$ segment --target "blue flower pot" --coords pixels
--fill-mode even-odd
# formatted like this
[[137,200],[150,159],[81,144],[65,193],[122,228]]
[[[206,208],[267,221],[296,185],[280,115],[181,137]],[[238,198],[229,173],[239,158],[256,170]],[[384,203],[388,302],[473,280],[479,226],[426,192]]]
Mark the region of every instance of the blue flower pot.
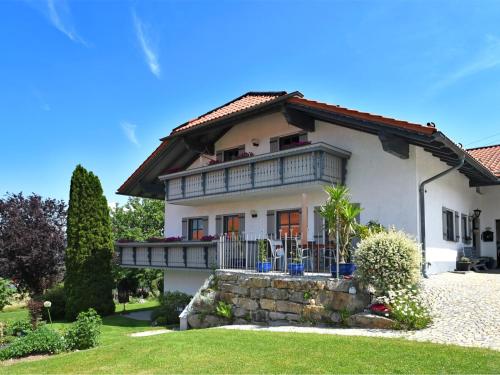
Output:
[[260,272],[267,272],[271,271],[272,267],[272,266],[271,262],[257,262],[257,271]]
[[302,276],[304,273],[304,266],[303,264],[299,264],[292,263],[288,264],[288,271],[290,275],[295,276]]
[[[340,263],[339,266],[339,276],[349,276],[353,274],[356,268],[355,264],[353,263]],[[336,264],[332,264],[331,267],[331,271],[332,277],[337,278]]]

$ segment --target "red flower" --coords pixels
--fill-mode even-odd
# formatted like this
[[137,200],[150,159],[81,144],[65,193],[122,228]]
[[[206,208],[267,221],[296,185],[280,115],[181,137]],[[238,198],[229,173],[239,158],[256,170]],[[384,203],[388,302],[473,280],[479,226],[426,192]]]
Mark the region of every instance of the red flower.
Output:
[[376,303],[378,304],[373,304],[370,306],[370,310],[374,313],[381,314],[385,314],[390,313],[390,308],[385,305],[381,303]]

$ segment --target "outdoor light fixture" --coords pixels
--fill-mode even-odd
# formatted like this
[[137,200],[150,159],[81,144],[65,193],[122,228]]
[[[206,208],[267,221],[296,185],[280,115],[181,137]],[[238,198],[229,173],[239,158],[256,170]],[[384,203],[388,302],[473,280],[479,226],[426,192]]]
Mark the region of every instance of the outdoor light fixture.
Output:
[[474,212],[474,218],[477,218],[475,219],[479,218],[480,215],[482,211],[479,209],[475,209]]
[[254,147],[258,147],[260,143],[259,139],[254,138],[254,139],[251,140],[251,142]]
[[250,213],[252,218],[256,218],[257,216],[257,212],[255,210],[251,210]]

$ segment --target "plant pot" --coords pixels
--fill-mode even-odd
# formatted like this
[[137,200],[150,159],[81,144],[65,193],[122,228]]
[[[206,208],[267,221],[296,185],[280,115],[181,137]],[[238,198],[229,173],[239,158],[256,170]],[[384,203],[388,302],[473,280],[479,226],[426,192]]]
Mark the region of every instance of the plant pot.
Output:
[[[356,267],[354,263],[340,263],[339,266],[339,277],[342,276],[349,276],[353,274],[356,268]],[[337,278],[338,278],[336,264],[332,264],[331,267],[331,271],[332,277]]]
[[302,276],[304,273],[304,265],[299,263],[290,263],[287,268],[290,275],[295,276]]
[[457,262],[457,271],[469,271],[471,263],[469,262]]
[[271,271],[272,267],[272,266],[271,262],[267,261],[265,262],[257,262],[257,271],[260,272],[267,272]]

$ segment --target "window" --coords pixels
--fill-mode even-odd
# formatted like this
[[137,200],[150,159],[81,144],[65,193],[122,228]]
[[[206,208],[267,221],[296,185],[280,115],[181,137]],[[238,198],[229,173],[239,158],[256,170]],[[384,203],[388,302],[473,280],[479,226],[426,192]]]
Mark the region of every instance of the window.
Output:
[[296,144],[300,142],[300,136],[299,134],[295,134],[293,135],[288,136],[284,137],[281,137],[279,140],[279,149],[282,150],[287,148],[294,144]]
[[443,207],[442,210],[443,239],[447,241],[452,241],[457,242],[460,240],[459,229],[459,213],[449,209]]
[[287,211],[283,211],[277,212],[277,235],[286,236],[290,236],[294,237],[299,235],[300,231],[300,210],[291,210]]
[[471,235],[471,219],[468,215],[463,214],[462,213],[461,218],[462,242],[465,244],[470,244],[472,240]]
[[200,240],[204,235],[204,220],[201,218],[191,218],[193,219],[189,219],[189,228],[188,239],[191,240]]
[[242,145],[237,147],[216,152],[216,160],[220,162],[225,162],[235,160],[243,154],[244,154],[245,151],[245,147],[246,146]]
[[238,235],[240,232],[240,220],[239,215],[232,215],[228,216],[224,216],[224,233],[226,233],[231,236],[234,235]]

